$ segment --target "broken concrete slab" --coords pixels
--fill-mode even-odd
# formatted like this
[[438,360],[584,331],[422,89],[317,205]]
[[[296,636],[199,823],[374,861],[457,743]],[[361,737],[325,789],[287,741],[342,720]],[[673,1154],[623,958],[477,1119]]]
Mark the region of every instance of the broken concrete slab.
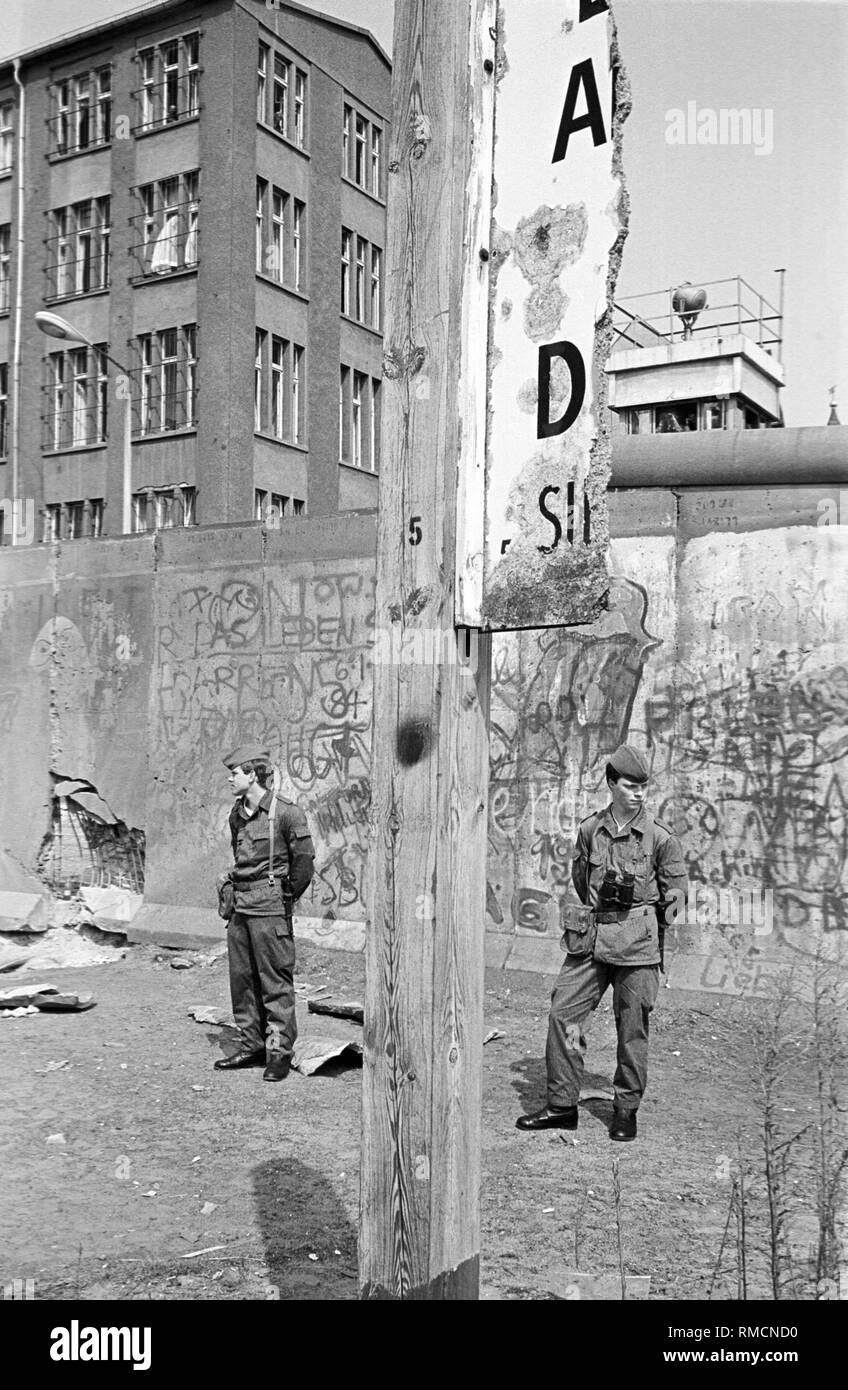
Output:
[[43,893],[0,891],[0,932],[41,933],[46,932],[50,924],[50,899]]
[[27,950],[0,942],[0,972],[10,971],[25,963],[29,954]]
[[361,1058],[363,1051],[362,1044],[357,1040],[315,1036],[298,1039],[295,1043],[292,1060],[292,1066],[306,1076],[310,1076],[332,1061],[341,1059],[347,1054],[353,1059]]
[[85,906],[91,914],[95,925],[102,930],[123,933],[142,907],[143,899],[141,894],[115,887],[96,887],[80,886],[79,894]]
[[322,999],[312,998],[308,1000],[308,1012],[320,1015],[328,1015],[340,1018],[349,1019],[360,1024],[364,1023],[364,1005],[359,1001],[335,999],[331,997]]
[[200,1023],[215,1026],[235,1028],[235,1023],[231,1010],[222,1007],[208,1006],[194,1006],[188,1009],[188,1015]]
[[52,1012],[82,1012],[94,1007],[96,1002],[92,993],[73,994],[69,993],[41,994],[32,1000],[39,1011]]

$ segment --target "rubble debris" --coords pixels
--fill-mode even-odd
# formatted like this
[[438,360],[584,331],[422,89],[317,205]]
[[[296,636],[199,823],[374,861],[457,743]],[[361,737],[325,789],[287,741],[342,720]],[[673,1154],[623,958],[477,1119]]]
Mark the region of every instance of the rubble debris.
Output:
[[186,1253],[182,1258],[187,1259],[192,1259],[210,1253],[216,1252],[226,1248],[226,1244],[219,1244],[210,1247]]
[[488,1043],[504,1037],[505,1035],[501,1030],[495,1029],[491,1029],[486,1035],[483,1040],[483,1046],[487,1045]]
[[46,1144],[57,1146],[61,1146],[66,1145],[67,1141],[63,1133],[59,1132],[59,1133],[49,1135],[46,1139]]
[[0,1009],[0,1019],[5,1019],[37,1014],[40,1011],[30,1004],[29,1006],[21,1007],[10,1009]]
[[347,1053],[352,1058],[361,1058],[363,1051],[362,1043],[357,1040],[315,1036],[298,1039],[294,1046],[292,1066],[306,1076],[311,1076],[329,1062],[344,1058]]
[[58,992],[57,987],[49,983],[27,986],[18,986],[0,991],[0,1007],[25,1007],[39,994],[49,992]]
[[364,1005],[360,1002],[330,998],[326,999],[309,998],[308,1003],[308,1011],[311,1013],[349,1019],[360,1024],[364,1023]]
[[10,971],[25,963],[29,954],[27,950],[0,942],[0,972]]
[[64,1069],[70,1065],[69,1059],[60,1059],[62,1060],[49,1062],[45,1068],[41,1069],[36,1069],[36,1074],[48,1074],[52,1072]]
[[74,993],[61,993],[41,995],[33,1001],[40,1011],[54,1011],[61,1012],[68,1011],[78,1012],[85,1011],[95,1006],[96,1001],[92,992],[78,994]]
[[232,1028],[236,1027],[231,1010],[222,1007],[208,1006],[194,1006],[188,1009],[188,1015],[193,1018],[199,1023]]

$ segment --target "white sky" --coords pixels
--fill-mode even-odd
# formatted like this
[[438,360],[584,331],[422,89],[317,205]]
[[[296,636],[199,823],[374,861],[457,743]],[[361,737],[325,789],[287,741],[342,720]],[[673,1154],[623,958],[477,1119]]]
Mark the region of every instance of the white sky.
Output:
[[[777,298],[776,267],[786,266],[786,424],[825,424],[828,412],[828,387],[837,384],[842,417],[848,423],[848,103],[848,0],[613,0],[624,59],[633,86],[634,108],[625,130],[624,165],[633,208],[618,292],[628,295],[740,274],[775,303]],[[90,24],[141,7],[137,0],[0,0],[0,57]],[[757,156],[752,148],[671,146],[666,141],[666,112],[686,108],[690,100],[702,108],[769,109],[774,113],[774,152]],[[372,30],[386,49],[391,50],[392,0],[325,0],[318,8]]]

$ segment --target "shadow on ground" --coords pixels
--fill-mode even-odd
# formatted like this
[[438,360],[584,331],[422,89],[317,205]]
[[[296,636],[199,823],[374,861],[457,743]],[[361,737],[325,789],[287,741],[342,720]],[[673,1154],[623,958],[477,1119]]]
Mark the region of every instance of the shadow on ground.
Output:
[[271,1296],[276,1295],[280,1300],[355,1299],[358,1295],[357,1234],[332,1186],[325,1178],[298,1160],[279,1157],[260,1164],[252,1170],[253,1193],[265,1254]]

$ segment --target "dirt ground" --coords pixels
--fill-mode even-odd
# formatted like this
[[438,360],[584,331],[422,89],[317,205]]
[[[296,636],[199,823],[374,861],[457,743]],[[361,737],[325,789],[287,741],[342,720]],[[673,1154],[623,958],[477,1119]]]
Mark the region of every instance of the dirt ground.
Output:
[[[217,1075],[211,1063],[232,1048],[232,1032],[193,1021],[187,1011],[194,1005],[229,1006],[226,960],[177,971],[168,952],[136,946],[117,964],[3,976],[2,984],[45,981],[95,992],[97,1007],[82,1014],[44,1014],[0,1021],[0,1141],[5,1179],[0,1200],[3,1281],[33,1279],[36,1299],[355,1299],[358,1290],[356,1253],[361,1069],[339,1064],[309,1079],[294,1072],[284,1084],[266,1085],[259,1070]],[[736,1006],[724,997],[662,990],[653,1021],[650,1086],[640,1113],[638,1142],[612,1146],[607,1135],[611,1102],[587,1098],[576,1135],[521,1133],[514,1120],[544,1101],[544,1044],[551,979],[536,974],[487,973],[485,1028],[504,1034],[485,1046],[481,1293],[486,1299],[531,1300],[569,1297],[569,1271],[618,1276],[619,1259],[611,1161],[620,1159],[620,1219],[626,1273],[650,1276],[651,1300],[694,1298],[735,1298],[732,1240],[725,1249],[723,1274],[714,1274],[729,1210],[731,1163],[740,1129],[753,1133],[755,1118],[742,1058],[728,1058],[727,1023]],[[298,944],[298,982],[362,998],[363,957]],[[614,1030],[608,996],[594,1018],[587,1062],[587,1087],[608,1085],[614,1064]],[[311,1016],[298,1000],[300,1032],[357,1037],[358,1025]],[[764,1268],[751,1255],[749,1296],[770,1298]],[[802,1091],[789,1108],[808,1120],[812,1098]]]

